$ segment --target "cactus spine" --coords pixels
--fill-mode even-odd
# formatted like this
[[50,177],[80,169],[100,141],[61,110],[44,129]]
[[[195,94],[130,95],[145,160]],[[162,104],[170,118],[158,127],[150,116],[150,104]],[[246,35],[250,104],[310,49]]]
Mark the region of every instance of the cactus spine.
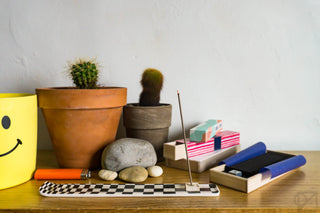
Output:
[[99,71],[96,64],[94,60],[88,59],[89,60],[83,59],[78,59],[74,64],[70,64],[69,69],[72,79],[77,88],[82,89],[92,89],[97,88],[98,75]]
[[140,95],[139,104],[141,106],[157,106],[161,104],[159,104],[160,98],[160,93],[162,88],[163,82],[163,77],[162,73],[158,70],[152,68],[148,68],[143,72],[141,82],[140,82],[143,88],[143,90]]

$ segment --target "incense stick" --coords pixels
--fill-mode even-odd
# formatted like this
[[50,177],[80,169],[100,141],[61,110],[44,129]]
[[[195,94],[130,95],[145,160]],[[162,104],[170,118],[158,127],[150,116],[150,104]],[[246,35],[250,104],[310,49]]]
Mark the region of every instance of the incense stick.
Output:
[[182,128],[183,135],[184,139],[185,149],[187,161],[189,175],[190,183],[191,187],[193,185],[192,181],[192,177],[191,172],[189,159],[188,155],[187,146],[186,137],[184,125],[182,111],[180,97],[179,91],[177,90],[178,101],[179,105],[180,113]]

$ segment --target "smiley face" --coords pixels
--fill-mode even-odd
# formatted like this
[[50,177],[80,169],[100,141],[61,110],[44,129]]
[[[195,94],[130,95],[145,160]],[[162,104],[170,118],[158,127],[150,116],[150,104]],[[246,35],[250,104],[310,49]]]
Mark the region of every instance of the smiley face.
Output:
[[[1,126],[4,130],[8,130],[10,128],[11,124],[11,120],[9,116],[6,115],[2,117],[1,122]],[[17,141],[15,145],[16,146],[14,146],[9,150],[3,153],[0,153],[0,157],[4,157],[4,156],[8,155],[17,149],[19,145],[22,145],[22,141],[18,138],[15,140]]]
[[0,178],[0,190],[14,186],[25,182],[32,178],[36,165],[37,143],[37,119],[38,121],[37,112],[38,112],[37,105],[37,99],[36,95],[23,93],[0,93],[0,169],[1,173]]

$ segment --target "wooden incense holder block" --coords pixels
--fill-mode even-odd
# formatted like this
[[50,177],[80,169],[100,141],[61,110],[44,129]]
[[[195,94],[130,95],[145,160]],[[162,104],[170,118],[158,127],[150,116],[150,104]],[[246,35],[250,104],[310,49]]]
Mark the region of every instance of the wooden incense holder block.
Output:
[[267,150],[265,145],[262,141],[255,144],[220,162],[220,165],[209,170],[210,181],[219,184],[244,192],[248,193],[276,179],[281,176],[306,164],[306,160],[304,156],[298,154],[297,156],[289,154]]
[[[206,142],[194,142],[189,140],[188,138],[186,139],[189,158],[195,157],[204,154],[217,150],[227,148],[236,145],[240,144],[240,133],[232,131],[224,130],[226,131],[221,131],[208,141]],[[163,145],[163,156],[168,159],[175,160],[186,159],[185,149],[184,144],[184,140],[180,139],[172,142],[168,142]]]
[[[163,156],[168,159],[175,160],[186,159],[186,156],[184,143],[182,143],[178,141],[174,142],[168,142],[163,145]],[[214,141],[214,140],[207,142],[190,142],[187,138],[187,144],[188,154],[189,158],[212,152],[215,150]]]
[[[240,150],[240,145],[236,145],[225,149],[222,149],[205,154],[194,157],[193,158],[189,158],[190,166],[192,172],[200,173],[211,168],[216,165],[222,160],[236,153]],[[186,159],[174,160],[166,158],[165,162],[168,167],[170,167],[184,170],[188,170],[187,161]],[[182,143],[182,148],[185,153],[184,146]],[[174,143],[176,142],[171,142]]]
[[202,142],[206,142],[210,140],[215,134],[222,130],[222,120],[215,120],[211,119],[194,127],[190,129],[190,141]]
[[186,156],[185,147],[183,143],[178,143],[174,141],[175,142],[170,142],[164,143],[163,148],[163,154],[164,158],[172,160],[175,160],[186,159]]
[[284,175],[290,172],[285,173],[274,178],[271,178],[271,174],[268,170],[264,172],[260,173],[257,174],[248,178],[245,178],[237,176],[224,172],[225,168],[225,164],[222,165],[218,166],[217,166],[209,170],[210,180],[210,181],[214,183],[223,185],[240,191],[248,193]]

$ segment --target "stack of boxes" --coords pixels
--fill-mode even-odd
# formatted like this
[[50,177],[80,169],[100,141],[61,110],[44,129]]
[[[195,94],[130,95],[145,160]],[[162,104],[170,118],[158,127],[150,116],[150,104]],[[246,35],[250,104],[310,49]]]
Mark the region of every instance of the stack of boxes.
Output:
[[[214,166],[217,162],[234,154],[240,149],[240,133],[233,131],[222,131],[222,120],[212,120],[212,119],[193,127],[190,131],[190,138],[186,140],[188,155],[190,160],[191,168],[192,172],[201,172]],[[164,143],[164,157],[166,161],[167,166],[176,168],[181,169],[187,169],[185,149],[184,143],[184,139],[180,139],[172,142]]]

